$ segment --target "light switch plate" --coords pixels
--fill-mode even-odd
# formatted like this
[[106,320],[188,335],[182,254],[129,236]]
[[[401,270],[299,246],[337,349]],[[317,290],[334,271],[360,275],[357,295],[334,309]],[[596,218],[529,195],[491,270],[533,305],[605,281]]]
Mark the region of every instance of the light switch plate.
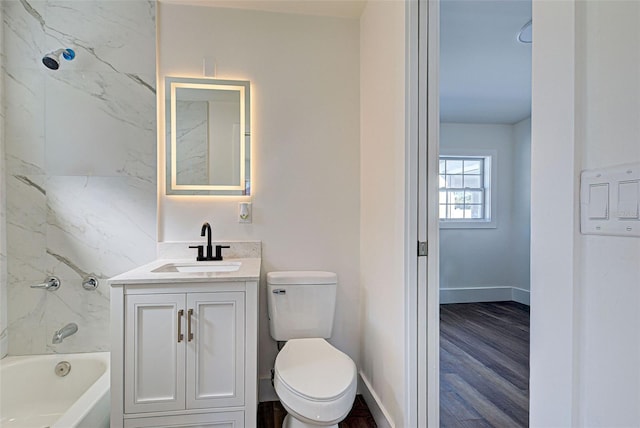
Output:
[[581,211],[581,234],[591,234],[640,237],[640,163],[636,163],[595,170],[586,170],[581,172],[581,191],[580,195]]

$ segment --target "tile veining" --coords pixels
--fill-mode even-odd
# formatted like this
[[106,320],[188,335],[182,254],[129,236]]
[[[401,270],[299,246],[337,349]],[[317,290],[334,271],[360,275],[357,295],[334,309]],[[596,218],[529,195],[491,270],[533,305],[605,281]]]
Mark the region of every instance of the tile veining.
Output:
[[[6,207],[9,350],[10,354],[23,354],[102,351],[109,349],[109,298],[107,286],[88,291],[82,288],[82,280],[90,273],[102,280],[155,259],[156,184],[155,1],[101,1],[21,0],[1,2],[5,49],[2,66],[5,82]],[[41,62],[43,55],[63,47],[74,49],[77,55],[72,62],[63,62],[58,70],[48,70]],[[71,322],[78,323],[79,331],[59,344],[51,344],[52,332]],[[50,274],[59,277],[63,285],[56,291],[31,289],[29,285],[41,283]]]

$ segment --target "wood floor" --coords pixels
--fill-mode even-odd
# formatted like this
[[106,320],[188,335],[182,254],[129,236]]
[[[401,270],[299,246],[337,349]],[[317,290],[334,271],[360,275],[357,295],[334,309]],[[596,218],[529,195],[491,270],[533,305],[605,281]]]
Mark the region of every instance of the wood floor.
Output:
[[440,421],[442,427],[484,427],[511,428],[528,426],[529,381],[529,307],[515,302],[493,302],[489,303],[450,304],[440,306]]
[[[343,421],[339,423],[339,428],[376,428],[377,426],[364,400],[361,395],[357,395],[354,402],[352,409],[348,415]],[[258,423],[257,428],[278,428],[282,427],[282,422],[287,413],[278,400],[269,402],[259,402],[257,419]]]
[[[497,302],[441,305],[440,312],[440,408],[441,426],[449,428],[484,428],[488,427],[503,428],[528,427],[529,377],[529,307],[515,302]],[[258,428],[280,428],[287,412],[278,401],[260,403],[258,407]],[[362,396],[357,396],[351,413],[339,426],[343,428],[368,428],[377,426]]]

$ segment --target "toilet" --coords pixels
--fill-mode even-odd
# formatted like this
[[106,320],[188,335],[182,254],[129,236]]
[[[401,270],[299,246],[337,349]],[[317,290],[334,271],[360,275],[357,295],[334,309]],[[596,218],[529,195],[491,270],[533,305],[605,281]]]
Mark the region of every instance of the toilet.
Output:
[[287,342],[277,355],[274,370],[274,387],[281,403],[288,413],[283,423],[283,428],[296,428],[325,426],[334,427],[347,416],[354,402],[357,385],[356,367],[351,358],[324,340],[331,336],[334,315],[337,284],[337,275],[331,272],[311,271],[290,272],[271,272],[267,274],[269,323],[272,339]]

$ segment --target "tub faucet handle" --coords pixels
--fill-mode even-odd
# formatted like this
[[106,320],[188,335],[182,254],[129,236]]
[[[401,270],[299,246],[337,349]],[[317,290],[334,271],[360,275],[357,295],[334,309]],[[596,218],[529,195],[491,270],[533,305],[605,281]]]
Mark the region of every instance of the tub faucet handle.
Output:
[[99,283],[98,278],[93,275],[89,275],[84,278],[83,279],[82,285],[85,290],[94,290],[98,287]]
[[57,290],[60,286],[60,281],[57,277],[53,276],[51,276],[46,278],[45,282],[40,284],[31,285],[30,288],[38,289],[53,290]]

